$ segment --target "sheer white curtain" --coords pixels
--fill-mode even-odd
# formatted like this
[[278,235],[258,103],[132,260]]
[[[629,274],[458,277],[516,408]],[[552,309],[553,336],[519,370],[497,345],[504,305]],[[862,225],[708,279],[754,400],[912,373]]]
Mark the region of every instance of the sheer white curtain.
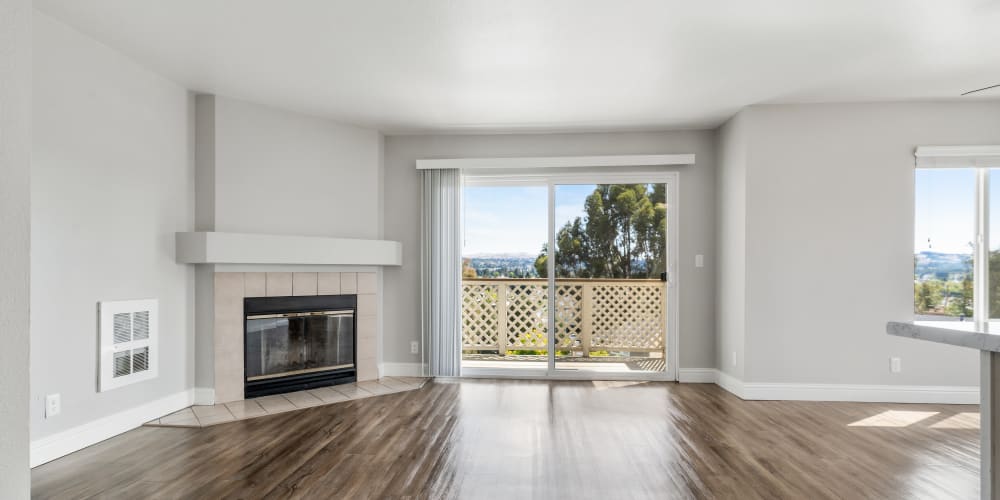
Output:
[[431,376],[460,376],[460,369],[462,341],[461,330],[461,171],[457,169],[423,169],[421,269],[422,330],[426,348],[428,371]]

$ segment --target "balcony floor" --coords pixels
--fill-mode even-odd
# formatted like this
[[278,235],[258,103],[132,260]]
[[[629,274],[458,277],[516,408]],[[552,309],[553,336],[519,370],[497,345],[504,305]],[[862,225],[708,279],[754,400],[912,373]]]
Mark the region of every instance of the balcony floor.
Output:
[[[666,367],[664,358],[633,358],[614,356],[603,356],[587,358],[567,358],[561,357],[556,359],[556,369],[605,373],[628,373],[643,372],[662,373]],[[462,368],[525,370],[545,370],[547,366],[547,355],[508,355],[504,356],[493,354],[463,354]]]

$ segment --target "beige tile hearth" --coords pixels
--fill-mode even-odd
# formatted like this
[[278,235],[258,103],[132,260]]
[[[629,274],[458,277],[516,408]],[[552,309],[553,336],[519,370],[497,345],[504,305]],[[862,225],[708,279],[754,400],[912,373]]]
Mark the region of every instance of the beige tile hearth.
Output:
[[295,409],[297,407],[284,395],[272,395],[256,398],[256,401],[270,414],[278,413]]
[[237,420],[239,420],[261,416],[268,414],[266,410],[258,403],[254,400],[242,400],[228,403],[224,403]]
[[186,408],[164,417],[155,422],[165,426],[178,426],[182,427],[191,426],[200,426],[200,423],[191,408]]
[[358,388],[359,388],[377,395],[387,394],[395,391],[390,387],[379,382],[373,381],[363,381],[357,383]]
[[394,379],[390,377],[379,380],[380,385],[386,386],[392,389],[401,391],[410,390],[412,386],[404,381]]
[[285,397],[291,404],[297,408],[302,408],[316,406],[324,404],[322,400],[308,391],[299,391],[297,392],[289,393],[284,395]]
[[424,385],[428,379],[417,377],[385,377],[380,379],[308,390],[212,405],[198,405],[183,409],[144,424],[148,426],[179,427],[204,427],[291,411],[418,389]]
[[307,391],[318,398],[324,403],[334,403],[349,400],[349,398],[342,393],[337,391],[330,387],[324,387],[322,388],[314,389]]
[[376,395],[359,387],[356,384],[347,384],[333,387],[333,389],[345,395],[346,398],[351,399],[359,399],[374,396]]
[[210,406],[193,406],[191,409],[201,425],[210,425],[232,421],[237,419],[224,404]]

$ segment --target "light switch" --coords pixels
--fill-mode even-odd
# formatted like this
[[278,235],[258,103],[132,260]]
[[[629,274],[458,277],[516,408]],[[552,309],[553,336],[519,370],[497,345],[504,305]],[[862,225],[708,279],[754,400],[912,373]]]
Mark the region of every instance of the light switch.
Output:
[[697,254],[695,257],[695,267],[700,268],[704,267],[704,256],[701,254]]

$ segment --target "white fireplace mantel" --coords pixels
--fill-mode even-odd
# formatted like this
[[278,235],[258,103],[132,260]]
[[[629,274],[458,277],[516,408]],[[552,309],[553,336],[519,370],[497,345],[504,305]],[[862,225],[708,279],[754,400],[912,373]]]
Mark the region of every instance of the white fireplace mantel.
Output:
[[176,237],[176,259],[178,263],[191,264],[262,264],[285,265],[340,265],[363,266],[398,266],[402,264],[402,244],[395,241],[241,233],[213,232],[177,232]]

